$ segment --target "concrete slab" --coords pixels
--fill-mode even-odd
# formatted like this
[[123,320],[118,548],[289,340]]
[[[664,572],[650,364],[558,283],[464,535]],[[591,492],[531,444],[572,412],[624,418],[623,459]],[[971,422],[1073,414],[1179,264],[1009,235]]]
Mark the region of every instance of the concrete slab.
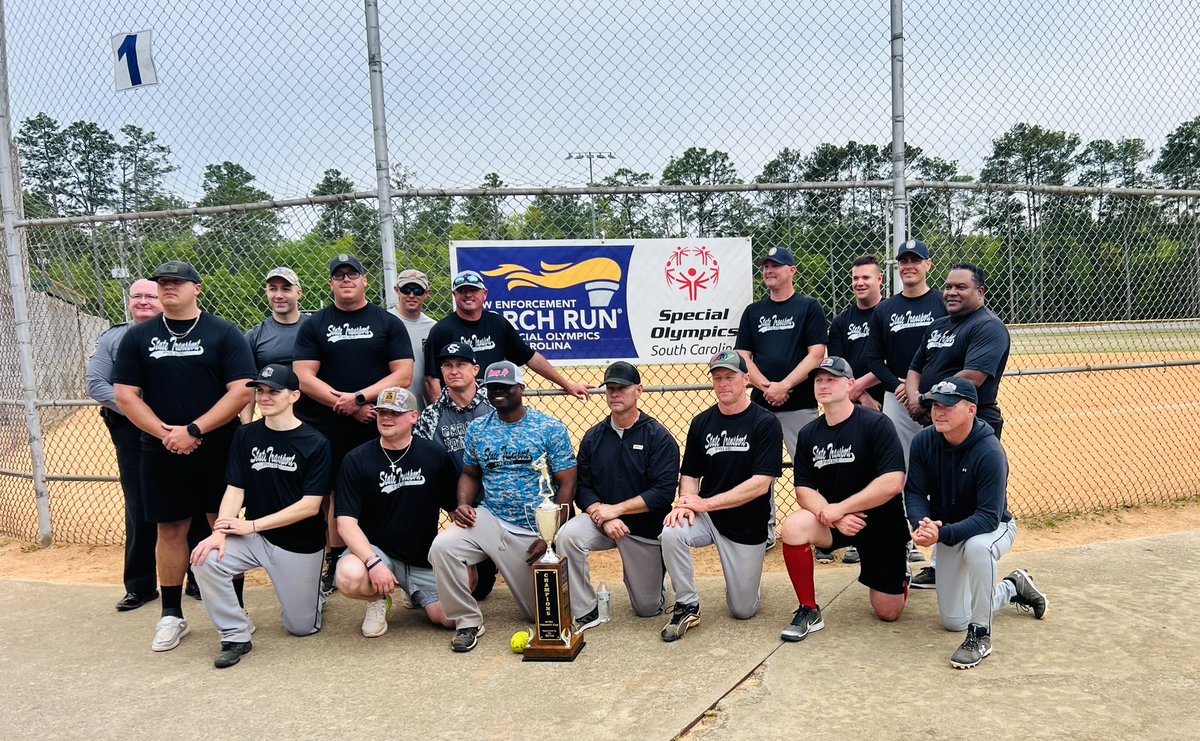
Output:
[[588,646],[573,664],[525,664],[507,649],[508,637],[521,626],[514,603],[502,587],[485,604],[486,634],[475,651],[461,656],[449,651],[450,632],[428,626],[417,613],[394,608],[389,632],[378,640],[361,637],[362,604],[334,597],[322,633],[304,640],[284,635],[270,589],[247,589],[248,604],[258,626],[253,654],[227,671],[211,668],[218,639],[199,602],[184,600],[192,632],[176,650],[158,655],[148,650],[158,606],[118,615],[112,586],[64,586],[0,579],[0,649],[0,731],[4,738],[209,738],[350,736],[507,738],[549,736],[670,739],[718,705],[690,734],[699,738],[986,738],[1200,737],[1194,706],[1200,684],[1200,644],[1193,629],[1200,616],[1200,532],[1010,556],[1004,566],[1029,568],[1052,599],[1045,622],[1011,610],[996,618],[994,652],[978,669],[956,673],[947,662],[962,636],[939,629],[933,592],[915,592],[901,621],[884,625],[873,618],[853,566],[818,570],[818,591],[828,627],[800,644],[781,644],[777,636],[796,604],[785,574],[767,575],[762,613],[751,621],[736,621],[726,614],[720,578],[702,579],[703,624],[674,645],[657,638],[664,618],[636,619],[618,585],[614,592],[614,623],[588,632]]

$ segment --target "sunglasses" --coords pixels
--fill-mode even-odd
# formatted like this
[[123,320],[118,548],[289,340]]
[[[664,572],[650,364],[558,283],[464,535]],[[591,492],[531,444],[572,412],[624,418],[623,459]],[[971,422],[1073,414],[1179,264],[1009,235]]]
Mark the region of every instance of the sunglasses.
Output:
[[456,291],[459,288],[467,286],[481,287],[484,285],[482,280],[479,276],[472,274],[467,275],[456,278],[453,283],[453,287]]
[[333,281],[351,281],[360,277],[361,273],[354,271],[347,271],[343,272],[332,273],[330,280]]
[[397,289],[402,295],[422,296],[426,294],[426,289],[422,287],[414,285],[405,285]]

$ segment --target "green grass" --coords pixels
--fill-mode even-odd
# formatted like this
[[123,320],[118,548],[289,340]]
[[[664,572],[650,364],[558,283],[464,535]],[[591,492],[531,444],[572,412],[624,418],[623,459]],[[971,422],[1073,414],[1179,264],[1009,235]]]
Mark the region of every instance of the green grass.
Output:
[[1040,330],[1023,329],[1012,334],[1012,355],[1041,355],[1091,353],[1102,354],[1135,353],[1200,353],[1200,329],[1187,328],[1173,329],[1117,328],[1113,325],[1102,326],[1050,327]]

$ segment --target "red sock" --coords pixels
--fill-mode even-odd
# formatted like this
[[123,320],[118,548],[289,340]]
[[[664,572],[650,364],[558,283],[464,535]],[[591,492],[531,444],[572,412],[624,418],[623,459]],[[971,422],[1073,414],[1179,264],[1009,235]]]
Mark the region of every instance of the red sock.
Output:
[[785,565],[800,604],[815,609],[817,605],[815,598],[814,571],[814,557],[811,547],[807,545],[796,546],[784,543],[782,549]]

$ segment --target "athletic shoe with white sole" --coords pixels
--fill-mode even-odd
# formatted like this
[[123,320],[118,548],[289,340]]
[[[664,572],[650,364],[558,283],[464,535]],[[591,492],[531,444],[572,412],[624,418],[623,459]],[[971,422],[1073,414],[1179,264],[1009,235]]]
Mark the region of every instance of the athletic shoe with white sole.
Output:
[[362,626],[362,632],[364,636],[369,638],[381,636],[388,631],[387,615],[392,605],[391,595],[387,597],[369,602]]
[[1004,578],[1006,580],[1012,582],[1017,590],[1013,602],[1020,610],[1032,612],[1035,618],[1039,620],[1043,619],[1047,610],[1047,596],[1036,587],[1030,574],[1022,569],[1017,569]]
[[681,638],[689,629],[700,625],[700,608],[698,604],[677,603],[674,608],[671,619],[659,634],[664,642],[672,642]]
[[227,668],[239,663],[242,656],[250,652],[253,647],[251,642],[221,642],[221,649],[215,658],[214,665],[217,668]]
[[818,548],[814,548],[815,559],[817,563],[826,564],[834,562],[834,556],[832,552]]
[[911,563],[915,563],[924,562],[926,559],[925,555],[918,549],[912,541],[909,540],[907,548],[907,560]]
[[855,564],[860,563],[861,558],[857,549],[855,546],[850,546],[843,552],[843,563],[848,564]]
[[580,617],[575,620],[576,632],[581,633],[593,627],[604,624],[600,617],[599,604],[594,609],[585,615]]
[[910,587],[914,589],[936,589],[936,575],[935,568],[931,566],[922,568],[910,581]]
[[173,616],[163,616],[157,624],[151,650],[158,652],[168,651],[178,646],[182,638],[189,634],[190,629],[185,619]]
[[451,644],[453,652],[469,652],[477,645],[478,637],[485,633],[485,629],[483,625],[475,627],[461,628],[457,630]]
[[952,656],[950,662],[955,669],[968,669],[976,666],[991,653],[990,635],[986,627],[976,624],[969,624],[966,638]]
[[790,642],[797,642],[802,640],[809,634],[823,629],[824,625],[820,609],[801,605],[795,612],[791,622],[780,634],[781,639]]

